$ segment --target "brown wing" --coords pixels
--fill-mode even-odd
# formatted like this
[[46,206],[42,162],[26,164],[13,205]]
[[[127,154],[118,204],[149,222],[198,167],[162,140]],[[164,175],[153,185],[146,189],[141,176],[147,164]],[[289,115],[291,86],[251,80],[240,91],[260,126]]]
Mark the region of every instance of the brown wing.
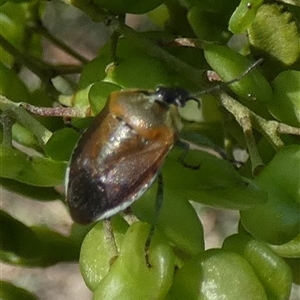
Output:
[[154,142],[148,142],[143,149],[136,151],[133,150],[131,154],[123,157],[110,168],[105,171],[105,185],[110,205],[117,206],[121,203],[129,201],[131,202],[137,200],[141,195],[141,190],[145,191],[153,181],[164,161],[165,156],[169,150],[169,146]]
[[69,177],[67,199],[71,214],[74,220],[80,223],[89,223],[96,220],[108,217],[129,206],[133,201],[137,200],[153,181],[171,145],[165,144],[159,140],[148,141],[143,138],[124,122],[109,115],[107,119],[97,129],[87,131],[79,142],[72,158],[69,170]]

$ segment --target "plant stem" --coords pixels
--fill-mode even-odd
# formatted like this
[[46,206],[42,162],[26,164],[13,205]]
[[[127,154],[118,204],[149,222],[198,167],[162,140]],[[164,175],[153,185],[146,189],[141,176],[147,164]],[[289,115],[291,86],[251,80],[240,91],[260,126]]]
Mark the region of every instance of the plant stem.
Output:
[[74,74],[81,73],[82,71],[82,66],[72,65],[52,65],[54,66],[49,66],[56,74],[56,76],[63,75]]
[[46,117],[57,117],[72,118],[76,117],[77,118],[83,118],[89,115],[87,111],[83,111],[82,109],[74,107],[39,107],[23,102],[25,103],[19,103],[19,105],[25,108],[25,109],[33,114]]
[[250,113],[252,112],[247,108],[232,98],[224,92],[220,92],[219,97],[223,106],[232,114],[243,129],[245,139],[249,154],[251,162],[252,168],[252,172],[254,175],[258,173],[264,165],[257,148],[252,129]]
[[43,63],[27,55],[22,53],[1,35],[0,36],[0,45],[15,58],[18,62],[26,67],[40,78],[42,82],[46,85],[47,89],[52,96],[56,99],[57,98],[59,94],[52,84],[51,79],[52,78],[56,76],[56,74],[53,70],[49,69],[45,69],[42,64],[44,64]]
[[82,63],[85,64],[89,62],[89,60],[84,57],[66,44],[52,35],[43,25],[41,22],[37,22],[32,26],[30,26],[30,29],[36,33],[37,33],[43,36],[49,40],[58,47],[68,54],[72,56]]
[[30,57],[22,53],[1,35],[0,36],[0,45],[8,52],[18,61],[25,66],[39,77],[44,80],[46,76],[48,80],[50,78],[51,78],[50,74],[45,73],[45,71],[39,66],[38,65],[35,60],[34,60]]
[[[224,92],[220,92],[219,94],[215,93],[214,92],[215,96],[221,100],[221,104],[231,113],[232,113],[242,127],[248,130],[245,124],[243,118],[248,118],[251,122],[252,126],[260,132],[270,143],[276,150],[278,150],[285,145],[284,144],[279,135],[281,134],[285,134],[300,135],[300,128],[293,127],[283,123],[273,120],[267,120],[261,117],[246,107],[244,106]],[[247,126],[249,126],[247,119]]]
[[293,127],[286,124],[280,123],[279,123],[277,128],[277,132],[280,134],[284,134],[299,135],[300,137],[300,128]]
[[20,104],[9,100],[5,97],[0,95],[0,109],[4,111],[7,111],[13,115],[17,120],[17,121],[28,129],[35,135],[38,140],[41,147],[44,148],[45,145],[48,141],[52,135],[52,132],[50,131],[33,117],[22,107],[20,107]]

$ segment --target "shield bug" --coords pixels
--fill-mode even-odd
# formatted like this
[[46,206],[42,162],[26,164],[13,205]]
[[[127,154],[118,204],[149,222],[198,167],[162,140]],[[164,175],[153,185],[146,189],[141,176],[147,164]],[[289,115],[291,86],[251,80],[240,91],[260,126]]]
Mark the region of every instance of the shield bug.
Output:
[[199,103],[199,95],[221,89],[222,85],[230,85],[240,80],[263,61],[259,60],[252,65],[240,76],[228,82],[221,83],[198,93],[192,94],[181,88],[158,87],[155,91],[143,90],[131,90],[119,91],[111,93],[103,110],[97,115],[92,123],[80,139],[72,155],[66,175],[66,189],[67,201],[73,221],[83,224],[87,224],[99,220],[106,219],[125,209],[142,196],[155,180],[167,154],[173,146],[178,137],[181,126],[178,107],[183,107],[190,99]]
[[111,93],[103,110],[97,115],[92,123],[80,139],[72,155],[66,176],[66,189],[67,201],[72,218],[78,223],[85,224],[108,218],[119,212],[124,210],[141,197],[154,181],[164,161],[165,157],[172,147],[178,136],[181,126],[178,108],[183,106],[190,100],[200,101],[183,89],[159,87],[155,91],[141,90],[134,90],[120,91]]

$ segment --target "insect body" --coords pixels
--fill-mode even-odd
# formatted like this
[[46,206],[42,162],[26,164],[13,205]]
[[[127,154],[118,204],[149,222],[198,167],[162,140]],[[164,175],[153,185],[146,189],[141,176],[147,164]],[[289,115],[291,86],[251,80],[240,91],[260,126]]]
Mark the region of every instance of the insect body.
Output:
[[191,99],[198,101],[183,89],[159,87],[156,91],[130,90],[111,93],[105,107],[95,118],[91,125],[83,135],[73,153],[66,176],[67,200],[72,217],[76,222],[84,224],[107,218],[125,209],[142,196],[155,179],[166,155],[173,146],[181,127],[180,119],[177,106],[184,106],[187,101]]

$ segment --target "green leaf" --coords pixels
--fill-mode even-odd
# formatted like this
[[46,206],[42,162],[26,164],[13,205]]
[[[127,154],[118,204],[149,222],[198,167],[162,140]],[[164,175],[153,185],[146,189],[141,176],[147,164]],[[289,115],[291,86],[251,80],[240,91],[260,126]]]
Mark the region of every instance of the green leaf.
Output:
[[269,193],[269,201],[265,204],[241,212],[241,218],[243,225],[254,237],[259,238],[269,243],[278,245],[286,243],[297,236],[299,234],[300,222],[299,187],[299,168],[300,164],[299,145],[293,145],[282,148],[272,160],[255,179],[256,183]]
[[[115,253],[110,250],[112,250],[109,243],[107,242],[103,226],[103,222],[98,222],[88,233],[85,238],[82,244],[80,255],[80,266],[81,272],[86,284],[90,290],[94,291],[97,287],[101,281],[107,274],[109,272],[111,260],[115,259]],[[119,250],[125,233],[128,228],[128,224],[119,216],[112,217],[112,224],[114,239]]]
[[[5,3],[0,7],[0,24],[1,32],[6,39],[16,47],[20,47],[24,32],[25,24],[25,17],[26,9],[24,5],[19,5],[9,1]],[[12,56],[1,47],[0,50],[0,56],[1,62],[10,65],[14,62]]]
[[[178,199],[179,197],[171,190],[165,187],[164,188],[164,196],[162,205],[159,213],[157,225],[158,230],[165,235],[171,244],[183,253],[190,255],[195,255],[204,250],[204,240],[202,224],[191,204],[187,201],[182,201],[185,199]],[[151,224],[154,222],[155,214],[155,205],[157,189],[157,185],[154,185],[146,192],[144,196],[133,204],[132,210],[138,218]]]
[[[35,35],[31,36],[29,42],[26,40],[28,48],[24,49],[24,40],[29,38],[28,33],[25,29],[28,21],[31,15],[30,7],[31,3],[23,3],[15,3],[20,1],[8,1],[1,6],[0,7],[0,23],[1,33],[5,39],[6,39],[15,47],[22,52],[26,52],[26,55],[33,55],[36,57],[42,57],[41,39],[39,35]],[[14,63],[14,59],[2,46],[0,49],[0,56],[1,62],[5,63],[6,65],[10,66]]]
[[60,185],[63,183],[67,162],[61,161],[56,161],[45,157],[29,156],[17,150],[2,146],[0,149],[0,160],[2,164],[0,171],[1,177],[12,179],[19,181],[23,183],[35,186],[45,186],[43,187]]
[[113,84],[108,82],[99,81],[92,85],[92,86],[89,91],[89,99],[92,110],[94,114],[96,114],[100,112],[104,107],[109,96],[111,92],[116,91],[121,89],[122,88],[118,85]]
[[62,129],[57,131],[53,133],[53,134],[45,146],[45,154],[55,160],[62,161],[68,161],[78,140],[81,135],[80,133],[75,131],[74,129],[68,128],[64,128]]
[[[2,63],[0,61],[0,94],[5,96],[9,99],[16,102],[22,101],[27,102],[30,96],[27,88],[25,85],[17,75],[14,71],[7,67]],[[1,29],[1,24],[0,27]]]
[[243,225],[249,233],[250,232],[255,237],[271,244],[279,245],[287,243],[299,234],[300,218],[300,212],[299,205],[284,192],[274,186],[272,190],[269,190],[269,201],[264,205],[260,205],[252,209],[241,211],[241,218]]
[[[111,44],[107,42],[101,49],[100,55],[85,65],[82,71],[78,87],[78,91],[83,90],[95,83],[103,80],[106,76],[106,69],[113,61],[111,50]],[[140,49],[136,47],[124,37],[121,37],[118,41],[118,54],[117,58],[119,62],[123,62],[125,60],[130,57],[137,57],[144,56],[145,52]],[[78,101],[75,99],[74,104]]]
[[255,18],[257,12],[259,8],[263,3],[263,0],[251,0],[253,1],[246,0],[242,0],[232,15],[229,21],[229,30],[235,34],[241,33],[245,31],[248,28]]
[[8,263],[17,264],[22,264],[28,262],[34,262],[40,258],[41,252],[41,244],[38,238],[34,232],[30,228],[26,226],[21,222],[15,219],[5,212],[0,210],[0,234],[1,232],[0,245],[1,245],[0,254],[1,260]]
[[[166,86],[170,85],[168,82],[169,73],[167,69],[162,62],[159,61],[155,58],[149,57],[145,55],[144,57],[131,57],[116,66],[112,66],[108,69],[107,76],[104,80],[123,87],[124,88],[133,88],[131,87],[142,89],[153,89],[159,85]],[[143,76],[139,76],[138,74],[143,74]]]
[[200,254],[192,259],[176,272],[170,293],[171,299],[178,300],[182,300],[186,299],[193,300],[204,299],[202,300],[220,299],[237,300],[235,299],[252,300],[268,300],[263,287],[249,263],[242,257],[235,253],[218,249],[212,249]]
[[292,145],[283,148],[276,154],[272,160],[255,179],[256,183],[268,192],[269,196],[269,201],[265,204],[241,212],[241,218],[243,225],[254,237],[259,238],[271,244],[279,245],[287,243],[299,234],[300,222],[300,211],[299,198],[300,192],[299,185],[300,175],[299,171],[300,161],[300,149],[299,145]]
[[227,21],[223,14],[213,12],[205,10],[199,5],[191,7],[188,12],[188,20],[193,30],[196,34],[198,38],[202,40],[213,41],[223,41],[229,37],[229,34],[226,27],[224,26],[227,22]]
[[34,149],[38,151],[41,151],[41,148],[37,139],[30,130],[18,123],[15,123],[12,128],[12,130],[13,140],[22,145],[29,148]]
[[300,87],[300,71],[292,70],[288,70],[282,72],[274,79],[273,84],[274,95],[272,99],[268,104],[268,108],[272,115],[282,122],[296,127],[300,127],[300,103],[299,99]]
[[252,266],[258,277],[264,286],[268,295],[268,299],[288,299],[290,295],[292,284],[292,274],[289,266],[266,245],[262,242],[254,239],[249,236],[236,234],[227,238],[224,242],[222,248],[225,250],[236,252],[245,258],[250,264]]
[[6,189],[10,191],[21,195],[27,198],[29,198],[41,201],[49,201],[56,200],[61,198],[61,194],[58,193],[54,188],[50,187],[40,187],[29,185],[19,182],[15,180],[5,178],[1,177],[3,178],[0,178],[0,184]]
[[[207,61],[216,73],[226,82],[240,77],[252,64],[247,58],[227,47],[214,44],[204,44],[204,54]],[[256,68],[237,82],[230,85],[230,88],[241,97],[240,100],[243,104],[259,114],[265,113],[264,110],[266,110],[264,106],[265,104],[270,102],[272,98],[272,89],[268,82],[258,69]]]
[[40,252],[41,250],[41,256],[39,260],[35,265],[44,267],[52,265],[59,262],[73,262],[78,261],[79,257],[79,253],[81,244],[74,239],[65,236],[44,226],[33,226],[29,228],[36,234],[36,235],[41,245]]
[[38,298],[34,295],[26,290],[20,287],[18,287],[8,282],[4,281],[0,281],[0,299],[7,300],[14,300],[18,299],[27,300],[38,300]]
[[190,150],[184,160],[188,165],[199,166],[195,170],[183,165],[178,161],[182,154],[182,150],[178,151],[175,147],[167,157],[163,170],[164,180],[164,186],[172,192],[172,196],[185,201],[190,200],[195,201],[212,206],[239,210],[247,209],[266,202],[268,198],[266,192],[253,182],[246,182],[228,161],[218,158],[206,152],[195,150]]
[[174,262],[172,250],[165,240],[155,232],[148,251],[147,252],[150,266],[147,265],[145,255],[145,244],[149,233],[150,227],[147,223],[136,222],[128,228],[121,245],[119,257],[114,262],[111,267],[108,274],[102,280],[95,291],[94,298],[96,300],[121,299],[125,300],[144,299],[152,299],[163,300],[171,285],[174,272]]
[[291,199],[300,204],[300,171],[299,173],[300,165],[300,145],[295,144],[293,145],[289,145],[284,147],[278,151],[271,161],[265,168],[256,180],[261,185],[265,186],[269,189],[272,189],[274,187],[278,188],[289,195]]
[[279,256],[289,258],[300,258],[300,232],[294,239],[285,244],[279,245],[269,245],[273,251],[279,255]]
[[11,264],[30,266],[38,266],[45,267],[63,261],[78,261],[80,245],[76,240],[66,237],[56,232],[45,227],[38,226],[30,227],[25,226],[23,223],[15,219],[3,211],[0,211],[0,232],[1,236],[0,243],[0,256],[1,260]]

